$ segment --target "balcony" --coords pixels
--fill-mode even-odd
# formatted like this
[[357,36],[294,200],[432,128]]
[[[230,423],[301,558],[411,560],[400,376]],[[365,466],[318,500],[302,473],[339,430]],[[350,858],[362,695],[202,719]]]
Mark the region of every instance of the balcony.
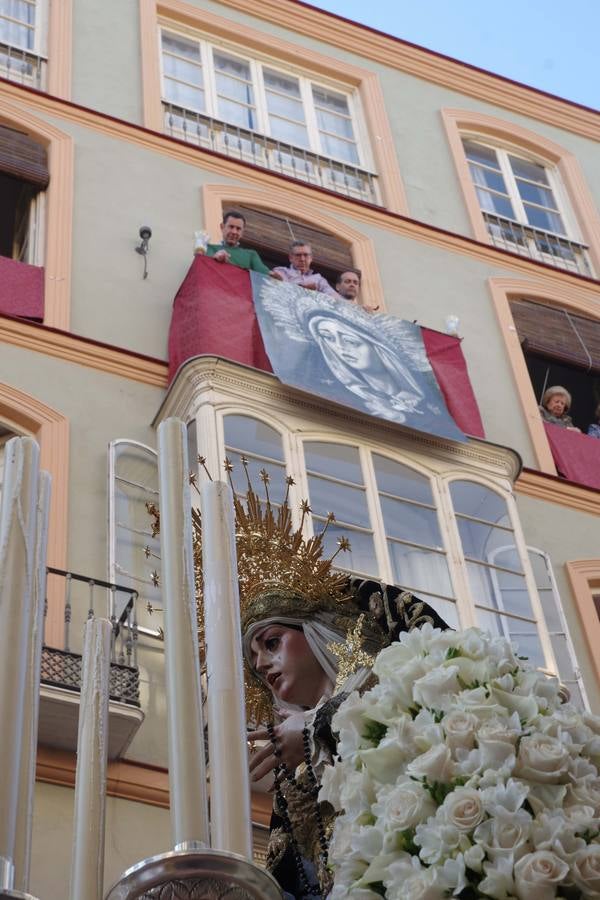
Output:
[[482,213],[493,245],[500,248],[558,268],[589,277],[594,277],[589,260],[587,246],[560,235],[529,226],[525,226],[513,220],[482,211]]
[[0,76],[23,85],[40,90],[45,88],[47,62],[46,58],[30,51],[0,42]]
[[75,750],[77,742],[82,666],[83,632],[85,621],[97,615],[109,618],[113,627],[109,684],[109,758],[114,759],[123,755],[144,719],[139,700],[139,672],[137,662],[137,642],[138,636],[137,613],[138,594],[134,590],[82,575],[48,567],[48,581],[53,583],[54,592],[64,597],[64,622],[61,646],[50,646],[44,642],[42,653],[39,728],[39,744],[65,750]]
[[167,134],[197,146],[219,152],[231,157],[335,192],[356,199],[381,206],[377,176],[362,168],[311,152],[307,150],[184,108],[163,100],[164,128]]

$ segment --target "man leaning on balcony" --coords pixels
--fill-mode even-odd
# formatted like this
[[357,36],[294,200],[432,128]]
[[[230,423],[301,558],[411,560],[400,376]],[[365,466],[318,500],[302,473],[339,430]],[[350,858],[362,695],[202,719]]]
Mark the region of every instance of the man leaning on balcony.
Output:
[[240,241],[243,235],[246,222],[245,216],[237,210],[229,210],[224,214],[223,221],[220,225],[222,239],[220,243],[208,243],[206,251],[206,255],[213,258],[218,262],[229,263],[241,268],[258,272],[281,280],[280,276],[270,271],[254,249],[240,247]]
[[286,267],[275,267],[272,274],[284,281],[294,283],[306,288],[326,293],[339,299],[339,295],[322,275],[313,271],[310,267],[312,262],[312,250],[310,245],[301,241],[293,241],[289,249],[289,257],[290,265]]

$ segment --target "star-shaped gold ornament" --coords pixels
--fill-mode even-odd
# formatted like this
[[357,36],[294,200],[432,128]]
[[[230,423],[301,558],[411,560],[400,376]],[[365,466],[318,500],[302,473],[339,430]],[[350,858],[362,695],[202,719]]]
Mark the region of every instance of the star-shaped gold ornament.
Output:
[[338,659],[338,672],[336,682],[336,691],[340,689],[347,678],[362,667],[372,668],[375,658],[362,648],[362,631],[365,614],[363,613],[358,618],[355,626],[348,629],[344,643],[330,642],[326,648]]

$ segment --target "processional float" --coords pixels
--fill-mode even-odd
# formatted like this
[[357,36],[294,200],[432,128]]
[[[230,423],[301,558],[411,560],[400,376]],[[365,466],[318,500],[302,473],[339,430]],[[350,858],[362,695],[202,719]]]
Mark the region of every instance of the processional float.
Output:
[[[171,418],[158,427],[162,570],[163,574],[171,827],[173,849],[141,861],[126,871],[105,897],[111,900],[282,900],[281,889],[270,874],[252,863],[250,800],[233,503],[230,486],[220,481],[202,485],[204,608],[206,647],[208,745],[210,764],[210,816],[208,795],[193,558],[191,504],[185,423]],[[39,448],[31,438],[15,438],[7,443],[0,511],[0,721],[13,723],[2,745],[3,775],[0,792],[0,900],[36,900],[28,891],[46,566],[45,557],[50,488],[49,475],[39,472]],[[103,881],[111,622],[96,618],[86,622],[79,724],[70,900],[103,900]]]

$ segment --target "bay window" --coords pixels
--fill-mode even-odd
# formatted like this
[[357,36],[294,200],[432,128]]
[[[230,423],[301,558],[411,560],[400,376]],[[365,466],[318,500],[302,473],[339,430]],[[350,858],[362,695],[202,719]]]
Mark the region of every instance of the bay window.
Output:
[[42,88],[45,75],[45,55],[47,0],[0,0],[0,76],[37,88]]

